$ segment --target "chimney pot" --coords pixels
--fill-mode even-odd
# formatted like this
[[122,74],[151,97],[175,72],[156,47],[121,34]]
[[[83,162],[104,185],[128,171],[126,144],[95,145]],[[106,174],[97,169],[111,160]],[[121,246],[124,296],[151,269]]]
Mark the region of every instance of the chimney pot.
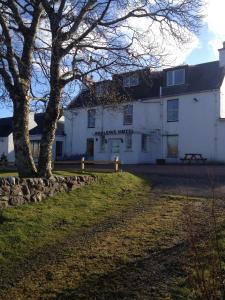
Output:
[[225,50],[225,40],[223,43],[223,47]]

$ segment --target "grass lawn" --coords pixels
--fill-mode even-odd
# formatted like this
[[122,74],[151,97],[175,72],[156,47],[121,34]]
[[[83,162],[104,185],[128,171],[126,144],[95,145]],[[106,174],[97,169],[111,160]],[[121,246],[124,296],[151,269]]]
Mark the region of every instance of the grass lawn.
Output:
[[[26,205],[5,210],[0,223],[0,299],[84,299],[88,300],[101,299],[109,300],[132,299],[186,299],[190,292],[186,282],[188,262],[187,243],[187,234],[183,223],[187,202],[183,197],[159,195],[152,193],[150,183],[142,178],[126,173],[117,174],[101,174],[97,183],[74,191],[68,194],[63,193],[39,203]],[[206,199],[189,199],[195,212],[195,225],[201,232],[204,228],[207,220],[208,212]],[[225,210],[223,201],[218,201],[218,211],[221,215]],[[64,171],[64,175],[70,175]]]

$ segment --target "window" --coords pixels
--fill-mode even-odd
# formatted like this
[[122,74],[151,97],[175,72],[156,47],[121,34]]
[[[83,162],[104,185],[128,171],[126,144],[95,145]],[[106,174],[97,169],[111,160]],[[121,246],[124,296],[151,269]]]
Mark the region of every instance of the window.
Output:
[[170,135],[172,136],[167,136],[167,156],[173,158],[179,157],[178,156],[178,136],[176,135]]
[[105,136],[100,136],[100,152],[105,152],[105,148],[106,144]]
[[124,119],[123,121],[124,125],[132,125],[133,121],[133,105],[128,105],[124,106]]
[[179,118],[179,101],[178,99],[174,99],[172,100],[168,100],[167,103],[167,122],[177,122]]
[[177,69],[175,70],[167,71],[167,86],[180,85],[185,83],[185,69]]
[[147,150],[147,144],[148,138],[147,134],[142,134],[141,139],[141,146],[142,152],[147,152],[148,148]]
[[132,135],[131,134],[127,134],[125,137],[125,147],[126,151],[131,151],[132,149]]
[[96,111],[95,109],[92,109],[88,110],[88,128],[95,128],[95,121],[96,115]]
[[139,76],[137,74],[133,74],[133,75],[123,77],[123,87],[128,87],[137,86],[139,83]]
[[96,85],[96,95],[97,97],[101,97],[105,95],[106,91],[106,87],[103,83],[99,83],[101,84]]
[[40,140],[32,140],[31,143],[31,149],[33,158],[36,159],[39,157],[40,149]]

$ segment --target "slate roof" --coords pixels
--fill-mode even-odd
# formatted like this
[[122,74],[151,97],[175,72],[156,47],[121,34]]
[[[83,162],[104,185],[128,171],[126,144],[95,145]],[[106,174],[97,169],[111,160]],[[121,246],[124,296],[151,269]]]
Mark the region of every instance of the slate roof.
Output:
[[0,121],[0,137],[8,137],[12,131],[12,118],[8,117],[9,118],[1,118]]
[[[8,117],[10,118],[1,118],[0,121],[0,137],[8,137],[12,132],[12,117]],[[42,113],[38,113],[40,114],[35,114],[35,121],[37,124],[38,125],[34,128],[30,130],[30,135],[38,135],[42,134],[43,128],[44,114]],[[57,128],[56,135],[64,135],[64,123],[59,121],[58,124]]]
[[[180,66],[173,68],[165,69],[161,71],[149,73],[145,76],[140,77],[140,84],[135,87],[126,88],[122,88],[122,83],[121,79],[125,76],[129,75],[131,73],[126,73],[115,75],[113,76],[113,80],[111,82],[120,83],[118,90],[121,95],[126,95],[129,101],[134,101],[139,99],[143,99],[160,98],[160,86],[161,88],[161,96],[172,96],[198,92],[210,90],[219,89],[222,83],[224,76],[224,68],[219,67],[219,61],[210,62],[196,65],[190,65]],[[99,104],[98,99],[95,97],[94,92],[84,91],[69,104],[68,109],[72,108],[90,106],[94,106]],[[166,87],[166,72],[169,70],[179,69],[180,68],[185,68],[185,84]],[[146,71],[146,69],[137,71],[140,74]],[[95,86],[99,84],[105,83],[103,82],[97,83],[96,82]]]
[[[44,113],[37,113],[39,114],[35,114],[35,121],[37,124],[38,125],[34,128],[30,130],[30,135],[38,135],[42,134],[43,130],[44,118]],[[59,121],[58,120],[57,126],[56,135],[64,135],[64,123]]]

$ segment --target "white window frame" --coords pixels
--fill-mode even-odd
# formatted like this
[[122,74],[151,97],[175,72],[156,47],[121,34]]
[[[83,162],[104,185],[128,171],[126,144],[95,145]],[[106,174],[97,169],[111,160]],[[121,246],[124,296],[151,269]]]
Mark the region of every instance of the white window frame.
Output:
[[[181,85],[185,83],[185,69],[183,68],[181,69],[171,70],[167,71],[167,86],[170,86]],[[176,82],[176,79],[174,78],[176,78],[175,74],[176,76],[176,72],[180,72],[182,71],[183,73],[183,78],[182,82]],[[172,73],[172,81],[170,82],[169,78]]]
[[128,104],[128,105],[123,106],[123,125],[132,125],[133,123],[133,106],[132,104]]
[[[169,99],[171,100],[167,100],[167,122],[178,122],[179,120],[179,99]],[[171,102],[175,102],[177,103],[177,107],[174,109],[169,107]],[[174,114],[176,114],[176,117],[170,117]]]
[[[95,128],[96,118],[96,109],[89,109],[87,112],[87,118],[88,120],[87,119],[88,126],[86,127],[91,128]],[[91,118],[93,118],[92,122],[91,119]],[[94,113],[93,114],[93,115],[90,114]]]
[[32,140],[30,141],[31,145],[32,156],[35,160],[36,159],[39,157],[40,151],[40,140]]
[[[178,158],[179,154],[179,136],[177,135],[168,135],[167,138],[167,157],[170,158]],[[172,138],[176,138],[177,140],[176,151],[177,149],[176,154],[172,155],[174,154],[169,153],[169,139]]]
[[105,152],[106,148],[106,141],[105,136],[100,136],[99,141],[99,148],[100,152]]
[[129,87],[138,86],[139,84],[139,76],[136,74],[132,74],[134,75],[124,76],[123,79],[123,87]]
[[125,137],[125,151],[130,152],[132,151],[133,147],[133,139],[132,134],[126,134]]

